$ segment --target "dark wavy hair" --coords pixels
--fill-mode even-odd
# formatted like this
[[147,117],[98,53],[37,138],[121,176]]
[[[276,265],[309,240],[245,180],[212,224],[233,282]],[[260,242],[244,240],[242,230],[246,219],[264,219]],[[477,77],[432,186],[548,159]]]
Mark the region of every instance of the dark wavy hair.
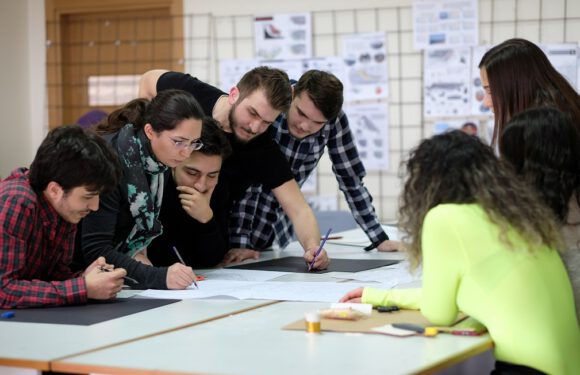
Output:
[[198,152],[208,156],[219,155],[223,160],[230,156],[232,152],[232,148],[229,141],[220,127],[219,122],[211,117],[207,116],[203,118],[202,126],[201,139],[203,146]]
[[569,83],[552,65],[541,49],[532,42],[523,39],[513,38],[495,46],[485,53],[478,67],[486,70],[494,110],[495,124],[492,142],[496,144],[500,135],[509,119],[525,109],[544,105],[553,106],[571,115],[578,129],[580,130],[580,96]]
[[119,130],[127,124],[133,124],[136,129],[142,129],[146,123],[150,123],[154,131],[158,133],[167,130],[172,130],[182,121],[188,119],[202,119],[204,116],[204,112],[197,100],[188,92],[181,90],[172,89],[160,91],[150,102],[146,99],[135,99],[129,102],[122,107],[114,111],[103,121],[96,125],[95,130],[98,134],[104,134],[113,133]]
[[121,175],[120,166],[115,152],[111,150],[104,140],[92,131],[85,130],[75,124],[56,128],[50,131],[39,147],[30,167],[29,180],[33,189],[38,193],[44,190],[51,181],[58,183],[67,194],[73,188],[84,186],[91,191],[101,191],[115,187]]
[[573,194],[580,200],[580,135],[569,116],[554,108],[537,108],[527,110],[511,118],[500,138],[499,145],[502,158],[509,162],[513,167],[516,173],[521,176],[537,190],[543,200],[554,212],[560,221],[564,222],[568,213],[568,205]]
[[496,158],[491,148],[475,137],[456,130],[424,140],[412,153],[405,163],[407,176],[405,182],[399,211],[401,228],[405,235],[402,240],[407,244],[412,266],[416,267],[421,262],[421,239],[423,222],[428,211],[440,204],[450,203],[459,204],[478,204],[487,214],[490,220],[499,227],[501,240],[511,247],[507,233],[510,228],[514,228],[530,245],[531,250],[542,244],[559,249],[561,239],[553,214],[540,200],[535,191],[523,181],[519,181],[515,173]]

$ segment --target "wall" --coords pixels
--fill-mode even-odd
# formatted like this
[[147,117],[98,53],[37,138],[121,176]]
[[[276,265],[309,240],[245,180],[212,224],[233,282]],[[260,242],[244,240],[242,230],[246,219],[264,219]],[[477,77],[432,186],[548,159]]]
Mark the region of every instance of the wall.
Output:
[[44,70],[44,2],[40,0],[30,0],[22,1],[0,0],[0,50],[2,54],[2,69],[0,69],[0,111],[1,115],[0,126],[1,133],[0,142],[0,177],[6,177],[16,166],[27,166],[32,160],[34,153],[44,134],[44,100],[45,95]]
[[[345,33],[372,31],[387,31],[389,44],[390,108],[389,130],[391,166],[387,172],[369,172],[365,182],[375,199],[375,206],[383,220],[394,220],[400,186],[398,164],[422,138],[430,135],[430,130],[422,116],[422,53],[412,49],[412,27],[411,0],[357,0],[356,5],[350,0],[297,0],[280,2],[253,0],[240,1],[234,0],[208,1],[184,0],[184,16],[193,21],[186,29],[191,38],[185,41],[189,45],[201,44],[204,48],[189,50],[184,63],[198,62],[208,70],[204,73],[210,81],[216,83],[218,58],[242,58],[251,56],[253,15],[277,12],[309,11],[313,13],[314,33],[314,55],[326,56],[340,53],[337,41]],[[0,74],[0,110],[2,114],[0,145],[0,176],[5,176],[15,167],[29,164],[38,145],[46,132],[45,107],[45,55],[44,0],[28,0],[22,1],[0,0],[0,48],[3,58]],[[580,42],[580,0],[480,0],[480,44],[494,44],[515,36],[527,38],[535,42]],[[330,170],[328,160],[324,157],[319,170],[319,194],[335,194],[342,208],[346,207]]]
[[[354,3],[349,0],[339,0],[267,2],[252,0],[242,2],[231,0],[220,1],[215,3],[184,0],[186,44],[185,70],[217,84],[218,76],[218,63],[220,59],[253,58],[253,15],[302,11],[310,11],[313,17],[313,56],[327,56],[340,55],[340,37],[349,33],[383,31],[387,33],[389,60],[389,122],[390,166],[387,171],[368,171],[365,184],[373,196],[375,208],[383,222],[396,219],[397,203],[401,185],[399,174],[400,161],[406,158],[410,149],[416,146],[420,140],[432,134],[432,123],[423,117],[422,89],[423,71],[423,53],[412,48],[412,0],[382,1],[361,0]],[[480,44],[496,44],[512,37],[522,37],[538,43],[580,42],[580,2],[572,0],[479,0],[480,24]],[[326,155],[319,164],[317,194],[335,196],[339,207],[348,208],[339,190]]]

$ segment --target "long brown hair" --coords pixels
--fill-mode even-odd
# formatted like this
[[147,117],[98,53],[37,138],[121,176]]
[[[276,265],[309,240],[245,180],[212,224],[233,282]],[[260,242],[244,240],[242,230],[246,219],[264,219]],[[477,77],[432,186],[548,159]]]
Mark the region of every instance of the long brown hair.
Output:
[[154,131],[159,132],[174,129],[182,120],[191,119],[201,119],[205,116],[203,110],[195,98],[189,93],[182,90],[165,90],[158,93],[150,102],[146,99],[135,99],[129,102],[122,107],[112,112],[106,119],[95,126],[95,131],[99,134],[104,134],[113,133],[117,131],[127,124],[132,124],[137,129],[141,129],[147,123],[151,124]]
[[423,141],[411,154],[406,164],[406,179],[399,212],[401,229],[405,234],[403,240],[407,245],[412,266],[416,267],[421,259],[421,240],[423,221],[429,210],[440,204],[448,203],[463,204],[479,204],[487,214],[492,222],[499,227],[501,240],[511,247],[507,233],[510,228],[514,228],[530,245],[531,250],[542,244],[555,248],[560,248],[560,236],[553,214],[540,200],[536,192],[529,186],[518,179],[511,169],[498,160],[490,147],[484,144],[477,138],[459,131],[451,131]]
[[513,38],[495,46],[485,53],[479,65],[479,69],[485,69],[488,79],[495,117],[495,124],[493,136],[493,144],[497,143],[499,135],[503,132],[505,125],[511,117],[526,109],[541,106],[552,106],[570,114],[574,121],[576,127],[580,130],[580,96],[568,82],[552,65],[541,49],[532,42],[523,39]]

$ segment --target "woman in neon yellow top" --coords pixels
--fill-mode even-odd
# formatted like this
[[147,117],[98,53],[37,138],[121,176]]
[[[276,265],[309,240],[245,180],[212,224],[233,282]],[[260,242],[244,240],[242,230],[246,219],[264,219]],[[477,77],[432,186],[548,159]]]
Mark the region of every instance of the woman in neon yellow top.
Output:
[[423,315],[435,325],[450,325],[460,310],[486,325],[495,344],[496,368],[494,374],[542,371],[552,374],[580,374],[580,330],[575,314],[572,290],[566,271],[556,250],[561,244],[558,228],[552,214],[525,183],[518,180],[510,169],[497,160],[491,149],[472,136],[456,131],[424,140],[412,154],[406,165],[408,175],[405,184],[400,211],[401,227],[408,236],[405,240],[413,267],[421,261],[423,269],[423,289],[390,290],[382,291],[371,288],[355,289],[342,298],[343,302],[362,302],[377,305],[394,305],[410,309],[420,309]]

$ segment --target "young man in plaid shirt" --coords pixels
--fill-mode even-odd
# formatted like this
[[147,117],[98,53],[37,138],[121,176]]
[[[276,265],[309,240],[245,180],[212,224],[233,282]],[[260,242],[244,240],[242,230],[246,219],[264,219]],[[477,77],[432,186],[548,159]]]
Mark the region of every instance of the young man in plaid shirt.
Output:
[[[372,198],[362,181],[366,173],[357,151],[345,113],[341,110],[343,102],[343,85],[333,74],[317,70],[310,70],[303,75],[293,88],[293,99],[288,113],[280,115],[268,131],[287,159],[297,182],[300,186],[314,170],[327,147],[339,188],[344,194],[355,219],[379,251],[392,251],[397,250],[398,243],[390,240],[382,228],[372,205]],[[230,225],[230,244],[232,248],[226,257],[225,264],[259,256],[258,250],[268,248],[276,239],[280,246],[284,247],[292,240],[293,234],[292,225],[271,193],[261,185],[252,185],[246,192],[245,196],[234,205]]]
[[120,172],[116,158],[101,138],[76,126],[63,126],[50,132],[40,146],[29,170],[20,167],[0,183],[0,298],[0,308],[17,308],[85,303],[89,299],[113,299],[121,289],[126,272],[122,269],[116,269],[105,263],[105,258],[99,258],[83,272],[73,273],[69,267],[72,257],[77,223],[92,211],[98,210],[100,190],[116,185]]

